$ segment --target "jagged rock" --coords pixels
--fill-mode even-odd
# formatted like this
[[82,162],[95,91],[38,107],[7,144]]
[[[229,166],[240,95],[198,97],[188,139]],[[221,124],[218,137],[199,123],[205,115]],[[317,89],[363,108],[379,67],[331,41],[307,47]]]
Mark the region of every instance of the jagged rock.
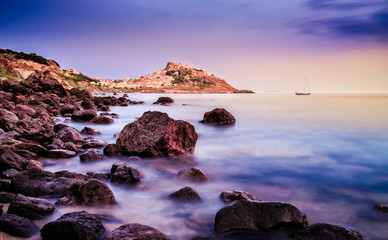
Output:
[[78,152],[78,149],[76,145],[72,142],[67,142],[64,144],[64,148],[67,150],[75,152]]
[[10,169],[8,169],[2,172],[1,173],[0,177],[6,179],[10,179],[14,176],[20,172],[12,168]]
[[343,226],[327,224],[328,223],[319,223],[310,226],[306,228],[292,234],[289,239],[292,240],[319,240],[323,239],[328,240],[366,240],[370,238],[368,238],[358,231],[354,229]]
[[107,142],[103,140],[91,139],[89,140],[82,145],[83,150],[84,149],[93,148],[101,148],[107,145]]
[[60,110],[62,115],[68,114],[72,114],[76,111],[80,110],[79,106],[76,106],[72,104],[64,104],[65,105],[61,106],[61,109]]
[[94,178],[100,180],[106,180],[110,178],[111,178],[111,173],[107,172],[106,173],[94,172],[88,172],[86,173],[89,177],[90,175],[90,178]]
[[76,156],[76,152],[68,150],[62,149],[52,149],[48,151],[47,156],[53,158],[70,158]]
[[39,232],[39,229],[37,225],[36,225],[30,220],[26,218],[12,214],[5,214],[0,216],[0,231],[1,231],[13,236],[27,238],[32,236],[36,233]]
[[101,106],[99,109],[99,111],[110,111],[110,107],[108,106]]
[[20,171],[23,170],[24,170],[28,163],[28,161],[26,158],[22,157],[19,155],[8,149],[4,149],[0,147],[0,172],[12,168]]
[[88,110],[76,111],[72,114],[71,119],[78,122],[87,122],[91,120],[96,117],[97,117],[97,111],[93,109],[86,109]]
[[62,84],[55,79],[48,70],[43,72],[39,71],[35,71],[35,73],[31,74],[24,82],[24,84],[33,90],[39,92],[47,93],[48,92],[54,93],[61,97],[65,96],[67,91],[63,88]]
[[80,155],[80,158],[81,162],[89,162],[103,160],[104,158],[105,157],[101,154],[100,154],[98,150],[94,149],[88,149],[84,154]]
[[27,165],[26,168],[26,170],[30,169],[35,168],[42,170],[44,170],[44,168],[43,164],[35,160],[30,160]]
[[18,104],[15,107],[15,111],[22,111],[26,113],[30,116],[32,116],[36,114],[36,111],[32,108],[26,105]]
[[116,144],[109,144],[107,145],[106,145],[103,151],[104,153],[104,155],[111,156],[117,156],[121,154],[121,152],[117,146]]
[[110,124],[114,122],[114,120],[108,117],[104,116],[99,116],[97,117],[96,117],[91,120],[90,119],[90,123],[97,124]]
[[16,193],[19,193],[28,196],[32,196],[36,197],[41,196],[64,196],[69,188],[75,183],[81,183],[85,182],[88,177],[87,175],[65,171],[56,172],[54,173],[33,168],[19,173],[12,178],[11,185],[12,190]]
[[206,176],[203,172],[203,171],[198,168],[194,167],[190,168],[188,168],[180,170],[177,174],[178,177],[184,179],[196,182],[204,182],[208,180]]
[[81,134],[95,135],[99,135],[102,133],[100,132],[99,131],[89,127],[85,127],[81,130]]
[[56,137],[64,142],[73,142],[82,141],[83,139],[83,138],[80,132],[74,128],[72,127],[65,127],[61,129],[56,133]]
[[226,191],[221,193],[220,196],[220,197],[223,202],[228,204],[234,202],[234,201],[245,200],[257,201],[261,201],[263,200],[247,192],[238,190],[234,190],[232,191]]
[[170,104],[174,103],[174,100],[172,98],[168,97],[159,97],[156,102],[152,103],[155,104],[159,104],[167,106],[172,105]]
[[1,128],[7,131],[11,131],[19,120],[19,118],[13,113],[5,109],[1,108],[0,109],[0,128]]
[[123,225],[109,233],[102,239],[105,240],[118,240],[122,239],[141,240],[167,240],[171,239],[169,238],[161,232],[158,230],[152,227],[146,225],[142,225],[137,223],[133,223],[131,224],[127,224]]
[[70,94],[74,96],[76,96],[81,99],[92,99],[92,95],[89,91],[81,89],[73,88],[71,89],[70,90]]
[[143,114],[144,115],[134,122],[126,125],[121,132],[119,137],[116,142],[119,151],[123,154],[131,156],[133,155],[137,156],[152,157],[177,156],[193,153],[198,136],[193,125],[187,122],[180,120],[175,120],[171,118],[165,113],[148,111]]
[[185,187],[173,193],[172,193],[168,196],[169,198],[181,201],[202,201],[201,197],[199,195],[196,191],[196,190],[189,187]]
[[64,124],[57,124],[52,128],[54,128],[54,132],[56,133],[60,130],[64,128],[69,127],[68,125]]
[[105,231],[104,227],[100,220],[95,216],[84,211],[76,212],[68,213],[62,216],[56,220],[48,223],[44,225],[41,231],[42,240],[80,240],[78,239],[87,240],[97,240],[101,238]]
[[300,212],[301,211],[291,204],[275,202],[259,202],[240,200],[242,201],[236,201],[230,205],[223,208],[218,211],[215,218],[214,233],[221,233],[233,230],[258,230],[262,231],[275,230],[280,230],[288,227],[298,229],[303,228],[307,226],[307,219],[305,215]]
[[81,102],[81,106],[85,109],[91,109],[96,110],[96,108],[92,100],[90,99],[85,99]]
[[235,123],[236,121],[234,116],[229,112],[223,108],[217,108],[213,110],[204,114],[203,120],[199,121],[202,123],[206,123],[220,125],[230,125]]
[[16,131],[22,135],[20,136],[22,136],[28,139],[35,140],[41,142],[51,142],[54,137],[54,133],[53,128],[48,122],[45,122],[41,117],[40,119],[24,120],[20,120],[15,124],[14,129]]
[[55,209],[54,204],[53,204],[49,201],[44,199],[32,197],[29,197],[19,194],[18,193],[9,206],[7,214],[13,214],[31,219],[41,219],[52,213]]
[[65,197],[62,198],[57,201],[56,204],[61,205],[75,206],[76,205],[95,206],[102,205],[111,205],[117,203],[114,194],[106,184],[96,179],[93,179],[86,182],[79,184],[75,184],[71,186]]
[[127,164],[123,162],[120,161],[113,164],[111,170],[111,176],[112,174],[111,182],[113,183],[126,184],[132,184],[140,182],[141,177],[141,173],[135,168],[130,166]]
[[13,195],[9,193],[0,193],[0,203],[11,203],[14,198],[15,198],[14,195]]

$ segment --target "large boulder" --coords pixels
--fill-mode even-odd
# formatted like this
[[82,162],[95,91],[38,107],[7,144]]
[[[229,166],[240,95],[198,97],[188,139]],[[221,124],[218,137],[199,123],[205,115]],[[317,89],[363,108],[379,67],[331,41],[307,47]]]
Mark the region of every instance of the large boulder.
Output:
[[66,196],[58,200],[55,204],[62,205],[74,206],[77,205],[93,206],[104,205],[109,205],[116,204],[117,202],[113,193],[108,186],[104,183],[95,179],[93,179],[86,182],[79,184],[75,184],[71,186],[66,195]]
[[87,110],[77,111],[76,111],[72,114],[71,119],[78,122],[87,122],[91,120],[96,117],[97,117],[97,111],[93,109],[85,109]]
[[1,108],[0,109],[0,128],[5,129],[3,130],[9,131],[13,129],[15,125],[19,120],[19,118],[13,113],[5,109]]
[[193,153],[198,136],[193,125],[187,122],[180,120],[175,120],[169,117],[166,113],[162,113],[157,111],[149,111],[142,114],[144,115],[134,122],[126,125],[121,132],[119,137],[116,142],[117,147],[123,154],[131,156],[133,155],[147,157],[178,156]]
[[12,214],[5,214],[0,216],[0,231],[8,234],[13,236],[27,238],[32,236],[36,233],[40,231],[39,230],[38,226],[33,223],[32,221],[27,218],[26,218]]
[[123,162],[119,161],[112,165],[111,172],[112,177],[111,180],[112,183],[125,184],[132,184],[140,182],[141,178],[141,173],[135,168]]
[[235,123],[236,121],[234,116],[229,112],[223,108],[217,108],[213,110],[204,114],[203,120],[199,121],[202,123],[214,124],[219,125],[230,125]]
[[57,94],[59,96],[66,96],[66,90],[65,90],[60,82],[54,78],[54,76],[47,70],[48,71],[40,72],[42,71],[37,71],[29,76],[24,82],[24,84],[33,90],[37,92],[41,92],[45,93],[49,92]]
[[368,238],[358,231],[354,229],[345,226],[333,225],[325,223],[319,223],[310,226],[295,233],[290,236],[289,240],[319,240],[323,239],[328,240],[366,240],[370,238]]
[[74,173],[66,171],[62,171],[53,173],[48,171],[44,171],[34,168],[19,173],[14,176],[11,181],[11,187],[14,192],[29,196],[59,196],[61,197],[65,195],[70,187],[75,183],[81,183],[85,182],[88,177],[87,175],[83,175],[78,173]]
[[33,197],[29,197],[19,194],[17,194],[17,195],[13,200],[9,206],[7,214],[13,214],[31,219],[41,219],[52,213],[55,209],[55,206],[49,201],[45,199],[37,198]]
[[25,158],[8,149],[5,149],[0,147],[0,172],[3,172],[4,170],[11,169],[19,170],[20,171],[24,170],[28,163],[28,160]]
[[175,192],[171,193],[168,197],[172,199],[184,202],[196,201],[200,201],[202,200],[198,193],[197,193],[195,189],[188,187],[184,187]]
[[41,230],[41,234],[42,240],[81,240],[97,240],[101,238],[105,231],[105,229],[99,218],[82,210],[81,212],[76,212],[68,213],[62,216],[56,220],[52,222],[46,223]]
[[56,136],[57,138],[62,140],[64,142],[73,142],[82,141],[83,139],[83,138],[80,132],[76,129],[72,127],[64,127],[57,131]]
[[198,168],[194,167],[190,168],[186,168],[181,170],[177,173],[177,177],[180,178],[196,182],[205,182],[208,180],[206,176],[203,172],[203,171]]
[[102,239],[105,240],[119,240],[123,239],[140,240],[167,240],[171,239],[169,238],[161,232],[158,230],[152,227],[146,225],[142,225],[137,223],[133,223],[131,224],[127,224],[123,225],[109,233]]
[[259,230],[263,231],[274,230],[280,230],[286,228],[291,228],[300,229],[307,226],[307,218],[301,211],[291,204],[275,202],[261,202],[247,201],[241,200],[243,201],[236,201],[231,205],[224,207],[217,212],[215,219],[214,232],[217,233],[221,233],[233,230]]

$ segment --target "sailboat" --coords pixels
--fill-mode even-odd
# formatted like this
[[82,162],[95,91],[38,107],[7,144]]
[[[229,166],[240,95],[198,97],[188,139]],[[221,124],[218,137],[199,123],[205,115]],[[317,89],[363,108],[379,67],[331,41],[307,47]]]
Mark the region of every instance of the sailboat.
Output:
[[295,91],[295,95],[309,95],[311,94],[309,85],[305,76],[304,75],[303,82],[303,90]]

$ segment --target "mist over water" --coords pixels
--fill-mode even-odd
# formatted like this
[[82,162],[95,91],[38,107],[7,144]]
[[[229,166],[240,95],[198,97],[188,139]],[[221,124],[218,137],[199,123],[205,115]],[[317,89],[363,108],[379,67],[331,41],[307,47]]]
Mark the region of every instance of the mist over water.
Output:
[[[147,104],[124,107],[111,107],[111,111],[120,115],[113,125],[97,125],[71,122],[67,124],[81,130],[85,125],[99,130],[103,134],[94,137],[112,143],[116,142],[113,134],[119,132],[128,123],[132,122],[146,111],[159,111],[168,113],[170,117],[187,121],[194,125],[199,137],[194,154],[180,159],[143,159],[143,161],[129,161],[127,157],[108,157],[103,161],[92,163],[80,163],[79,156],[69,159],[43,159],[56,164],[45,168],[49,171],[66,170],[83,173],[90,171],[107,172],[116,160],[124,161],[141,170],[145,176],[139,184],[130,187],[108,184],[117,198],[118,206],[99,208],[76,207],[78,208],[58,207],[52,216],[37,223],[42,226],[49,221],[54,220],[65,213],[82,209],[93,213],[110,214],[120,221],[104,224],[109,231],[125,223],[137,223],[149,225],[158,229],[173,239],[190,239],[195,236],[211,235],[216,212],[225,205],[219,200],[219,193],[236,189],[247,191],[267,201],[283,201],[293,204],[306,214],[310,224],[321,222],[338,223],[354,227],[374,239],[385,239],[388,234],[388,215],[372,209],[375,203],[388,203],[388,113],[386,109],[388,105],[388,95],[326,95],[296,96],[285,94],[199,94],[192,95],[180,94],[169,95],[176,101],[172,106],[151,105],[157,98],[167,94],[129,94],[131,100],[143,100]],[[204,113],[217,107],[224,107],[236,117],[236,124],[228,127],[220,127],[198,123]],[[167,195],[185,186],[190,186],[196,189],[203,199],[202,203],[178,203],[167,198]],[[202,169],[208,177],[208,183],[194,183],[178,180],[175,176],[180,169],[194,166]],[[65,119],[58,119],[57,123],[63,123]]]

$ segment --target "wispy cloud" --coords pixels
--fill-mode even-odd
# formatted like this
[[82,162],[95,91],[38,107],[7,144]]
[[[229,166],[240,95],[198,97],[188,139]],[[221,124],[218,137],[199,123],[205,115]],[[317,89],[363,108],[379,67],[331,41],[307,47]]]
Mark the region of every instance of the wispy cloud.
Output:
[[342,0],[327,0],[321,1],[323,0],[309,0],[306,2],[306,6],[312,9],[317,10],[323,10],[327,9],[334,10],[353,10],[368,7],[387,7],[388,5],[388,1],[386,0],[371,0],[367,1],[363,0],[354,0],[350,1]]

